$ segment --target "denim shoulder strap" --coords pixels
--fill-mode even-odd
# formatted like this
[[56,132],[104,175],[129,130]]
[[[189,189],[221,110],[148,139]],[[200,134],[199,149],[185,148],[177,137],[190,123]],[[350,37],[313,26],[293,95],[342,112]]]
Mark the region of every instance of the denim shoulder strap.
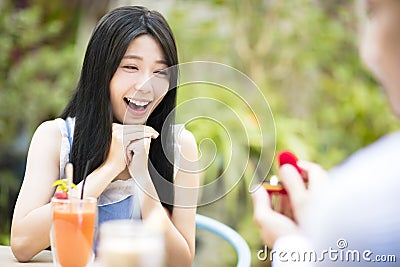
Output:
[[71,128],[67,118],[66,120],[65,118],[65,121],[67,132],[70,149],[69,152],[69,162],[71,162],[72,146],[72,141],[73,143],[71,132]]

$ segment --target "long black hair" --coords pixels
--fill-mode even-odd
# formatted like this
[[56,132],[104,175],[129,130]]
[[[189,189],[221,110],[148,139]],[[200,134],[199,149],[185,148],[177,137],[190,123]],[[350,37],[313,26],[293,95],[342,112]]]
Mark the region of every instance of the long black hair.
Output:
[[149,34],[161,45],[168,66],[171,67],[169,89],[163,99],[149,117],[146,123],[160,133],[160,137],[152,141],[149,154],[149,171],[160,199],[164,206],[172,213],[174,196],[173,183],[173,164],[174,142],[173,134],[174,112],[176,104],[177,69],[178,59],[176,46],[173,34],[168,24],[162,15],[156,11],[151,11],[144,7],[136,6],[128,6],[114,9],[103,17],[96,26],[89,41],[82,68],[80,79],[75,92],[70,101],[61,115],[62,118],[75,117],[75,127],[71,157],[71,161],[74,165],[74,183],[82,182],[87,162],[90,162],[88,166],[88,173],[90,173],[101,165],[105,160],[110,148],[112,135],[112,125],[114,118],[111,105],[109,88],[110,82],[130,43],[137,37],[144,34]]

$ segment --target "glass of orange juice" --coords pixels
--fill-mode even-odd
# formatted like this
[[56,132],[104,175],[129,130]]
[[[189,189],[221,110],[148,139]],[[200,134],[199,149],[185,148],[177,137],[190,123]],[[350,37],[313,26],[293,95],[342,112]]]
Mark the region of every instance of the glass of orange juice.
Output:
[[80,199],[76,198],[62,199],[52,198],[52,205],[53,215],[51,233],[51,244],[53,256],[53,259],[55,266],[67,267],[85,267],[94,259],[93,248],[93,242],[96,222],[97,200],[94,198],[88,198]]

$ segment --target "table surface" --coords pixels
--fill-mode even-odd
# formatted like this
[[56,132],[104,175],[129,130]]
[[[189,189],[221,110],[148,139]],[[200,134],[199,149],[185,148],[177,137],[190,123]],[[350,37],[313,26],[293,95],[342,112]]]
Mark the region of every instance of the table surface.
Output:
[[[38,254],[30,261],[26,263],[21,263],[16,260],[9,246],[0,246],[0,266],[3,267],[46,267],[53,266],[52,256],[51,251],[42,251]],[[89,265],[91,267],[99,267],[98,263],[95,262]]]
[[26,263],[20,263],[17,261],[12,253],[11,248],[8,246],[0,246],[0,265],[1,267],[26,266],[33,266],[40,267],[53,266],[52,259],[52,255],[50,251],[43,251],[36,255],[30,262]]

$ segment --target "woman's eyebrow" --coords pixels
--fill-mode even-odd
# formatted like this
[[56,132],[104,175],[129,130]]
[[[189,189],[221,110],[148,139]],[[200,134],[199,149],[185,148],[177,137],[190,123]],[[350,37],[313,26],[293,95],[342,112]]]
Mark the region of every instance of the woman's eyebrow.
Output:
[[[129,54],[131,55],[127,55],[123,56],[123,59],[134,59],[138,60],[143,61],[143,57],[136,55],[135,55]],[[161,64],[168,65],[166,60],[162,59],[158,60],[156,60],[155,63]]]
[[156,60],[156,63],[161,64],[167,65],[168,67],[167,61],[163,59],[159,60]]
[[135,55],[124,55],[123,58],[126,59],[132,59],[143,60],[143,57],[142,57]]

